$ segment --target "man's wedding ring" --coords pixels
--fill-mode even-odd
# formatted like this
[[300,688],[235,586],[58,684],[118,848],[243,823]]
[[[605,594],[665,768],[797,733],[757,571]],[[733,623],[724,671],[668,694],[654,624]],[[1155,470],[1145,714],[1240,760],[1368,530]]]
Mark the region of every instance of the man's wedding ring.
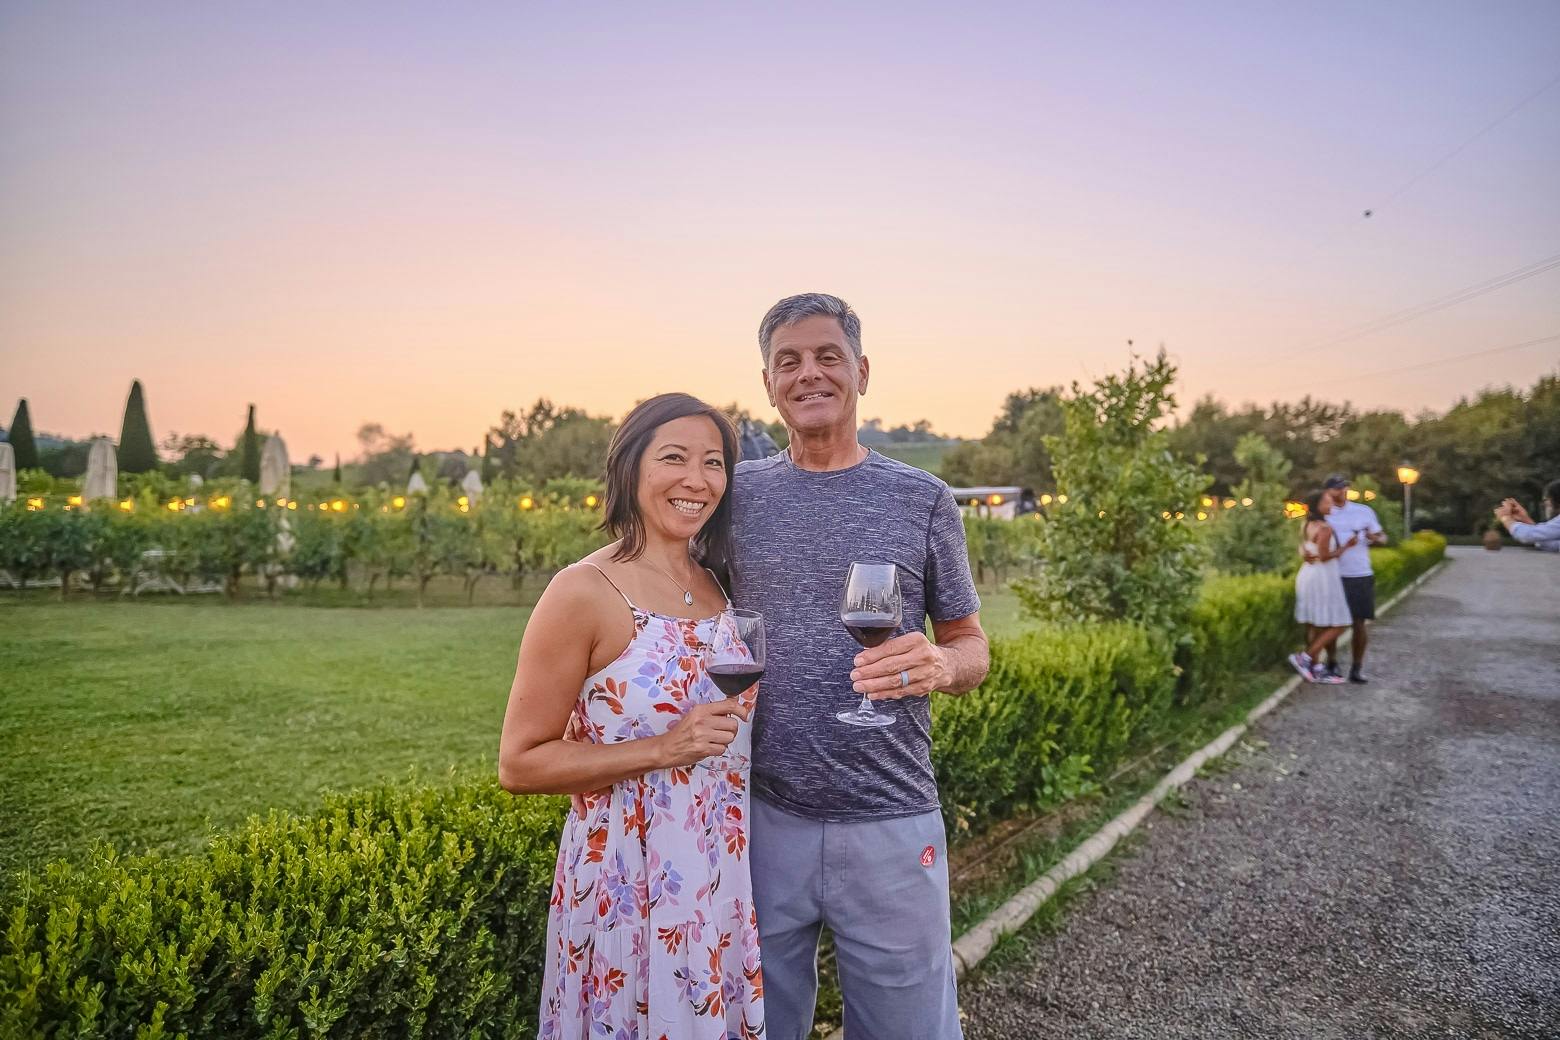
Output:
[[910,681],[908,670],[901,670],[899,674],[901,688],[909,687]]

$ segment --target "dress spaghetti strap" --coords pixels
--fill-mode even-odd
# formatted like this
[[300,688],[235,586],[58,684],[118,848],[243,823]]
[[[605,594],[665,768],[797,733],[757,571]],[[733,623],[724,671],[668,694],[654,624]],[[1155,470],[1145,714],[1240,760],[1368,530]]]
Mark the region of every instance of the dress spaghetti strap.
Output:
[[583,560],[578,563],[595,568],[608,583],[623,599],[632,611],[638,612],[639,610],[628,597],[612,580],[603,569],[596,564],[590,561]]
[[726,608],[729,610],[733,608],[733,604],[727,591],[714,571],[707,567],[705,569],[720,590],[725,601]]

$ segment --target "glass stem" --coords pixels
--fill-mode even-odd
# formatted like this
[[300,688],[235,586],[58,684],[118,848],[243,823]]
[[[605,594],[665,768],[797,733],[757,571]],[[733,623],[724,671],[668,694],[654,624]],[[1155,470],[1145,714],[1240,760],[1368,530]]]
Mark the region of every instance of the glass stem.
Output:
[[870,715],[875,714],[875,709],[870,699],[867,695],[863,695],[861,702],[858,708],[858,714],[865,715]]

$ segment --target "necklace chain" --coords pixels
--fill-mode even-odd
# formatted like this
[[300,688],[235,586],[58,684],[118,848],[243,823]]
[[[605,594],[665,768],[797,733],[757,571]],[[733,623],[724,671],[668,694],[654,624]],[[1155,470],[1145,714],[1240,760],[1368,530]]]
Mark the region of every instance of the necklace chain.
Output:
[[655,563],[646,556],[644,561],[647,563],[667,578],[683,592],[683,597],[685,605],[692,606],[694,603],[694,598],[690,589],[679,582],[668,572]]

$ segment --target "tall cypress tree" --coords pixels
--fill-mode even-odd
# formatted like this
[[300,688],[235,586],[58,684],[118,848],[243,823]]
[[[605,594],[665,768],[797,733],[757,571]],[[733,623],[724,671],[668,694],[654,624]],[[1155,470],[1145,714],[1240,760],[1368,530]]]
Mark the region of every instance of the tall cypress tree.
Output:
[[338,452],[335,457],[335,463],[333,471],[333,483],[339,486],[342,482],[342,475],[339,454]]
[[251,404],[248,409],[248,418],[241,442],[241,477],[257,487],[260,481],[260,447],[255,424],[255,406]]
[[134,379],[125,409],[118,449],[118,466],[121,471],[127,473],[143,473],[155,469],[159,463],[146,412],[142,384]]
[[15,465],[18,470],[39,468],[38,454],[30,421],[30,416],[27,399],[20,399],[7,438],[13,448]]

